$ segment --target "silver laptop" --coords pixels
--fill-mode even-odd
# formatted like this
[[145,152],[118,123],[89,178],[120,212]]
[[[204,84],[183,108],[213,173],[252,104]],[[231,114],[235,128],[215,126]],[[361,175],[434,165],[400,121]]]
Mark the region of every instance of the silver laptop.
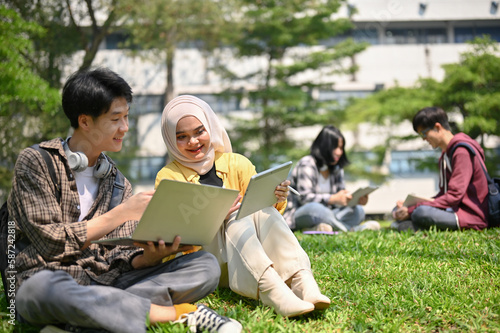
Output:
[[291,161],[279,165],[252,176],[249,183],[237,214],[236,219],[239,219],[256,212],[264,208],[272,206],[276,203],[276,197],[274,193],[276,186],[287,179],[292,165]]
[[180,235],[182,244],[199,245],[207,245],[212,241],[223,222],[230,208],[236,199],[238,191],[215,186],[196,184],[165,179],[161,181],[131,237],[123,238],[102,239],[92,242],[107,245],[121,245],[132,246],[134,242],[145,243],[149,241],[156,242],[161,239],[168,243],[172,242],[176,235]]

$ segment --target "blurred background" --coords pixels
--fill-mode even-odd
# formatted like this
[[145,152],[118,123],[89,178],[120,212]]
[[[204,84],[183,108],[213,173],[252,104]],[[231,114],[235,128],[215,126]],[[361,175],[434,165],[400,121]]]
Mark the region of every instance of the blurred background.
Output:
[[168,101],[181,94],[191,94],[206,100],[226,125],[235,151],[250,158],[259,171],[287,160],[295,161],[308,153],[309,146],[324,125],[332,124],[340,128],[346,138],[346,151],[352,163],[345,169],[350,190],[367,185],[381,186],[370,197],[365,213],[374,217],[386,215],[398,199],[404,199],[408,192],[431,197],[437,190],[437,159],[439,154],[413,132],[410,120],[418,110],[427,106],[440,106],[449,112],[455,132],[462,131],[477,139],[486,151],[489,174],[500,174],[500,56],[498,48],[500,37],[499,2],[487,0],[334,0],[144,0],[139,2],[132,0],[0,0],[0,197],[5,200],[11,185],[12,171],[18,152],[31,144],[59,136],[65,139],[70,133],[69,123],[62,112],[60,90],[69,74],[81,69],[107,67],[124,77],[133,88],[134,98],[130,114],[130,130],[120,154],[110,154],[133,184],[136,191],[153,188],[156,174],[165,163],[167,153],[160,131],[161,112]]

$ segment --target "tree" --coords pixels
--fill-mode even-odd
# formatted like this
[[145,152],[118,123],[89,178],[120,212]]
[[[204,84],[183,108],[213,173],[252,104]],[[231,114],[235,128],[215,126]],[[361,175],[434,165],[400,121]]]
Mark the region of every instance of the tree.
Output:
[[120,4],[124,22],[130,35],[125,45],[133,49],[133,55],[137,55],[166,63],[166,74],[165,104],[174,97],[174,58],[176,49],[180,45],[194,45],[201,50],[210,51],[222,44],[236,31],[234,15],[237,1],[219,1],[211,0],[207,1],[191,0],[148,0],[140,2],[132,0],[122,0]]
[[331,103],[320,102],[313,96],[322,88],[332,89],[334,75],[351,74],[357,70],[357,66],[349,61],[365,48],[366,44],[359,44],[350,39],[333,46],[319,46],[321,41],[343,33],[353,28],[349,19],[334,19],[333,15],[345,1],[339,0],[328,0],[324,1],[302,0],[285,1],[267,0],[255,1],[243,0],[242,14],[245,21],[241,37],[235,44],[236,56],[241,58],[250,57],[259,57],[265,61],[265,65],[242,74],[233,72],[221,65],[218,69],[233,82],[245,82],[254,84],[258,87],[250,91],[238,90],[227,91],[239,98],[248,97],[252,106],[259,114],[253,121],[239,122],[232,132],[232,140],[236,150],[247,155],[252,155],[252,160],[258,167],[265,168],[294,153],[295,142],[286,134],[289,128],[305,125],[330,122],[343,116]]
[[[25,0],[5,0],[0,2],[7,15],[2,18],[2,35],[4,40],[1,45],[3,52],[10,52],[8,61],[1,64],[7,66],[0,79],[14,90],[5,90],[2,102],[2,144],[3,170],[0,176],[0,188],[5,189],[10,187],[12,167],[19,150],[36,142],[59,136],[64,137],[67,133],[69,124],[60,107],[60,98],[58,90],[62,85],[63,68],[74,59],[77,52],[83,50],[83,55],[79,69],[86,69],[90,67],[102,42],[106,36],[118,28],[116,10],[118,0],[53,1]],[[16,96],[13,100],[4,96]]]
[[35,35],[31,36],[35,44],[35,50],[30,59],[32,65],[40,75],[48,81],[52,87],[60,88],[62,83],[61,76],[63,72],[63,67],[74,58],[76,52],[83,50],[83,56],[78,69],[82,70],[91,67],[100,45],[106,36],[119,28],[119,18],[116,13],[119,0],[89,0],[81,1],[69,0],[61,1],[47,0],[43,1],[37,0],[5,0],[6,4],[17,11],[24,19],[30,22],[35,22],[47,31],[43,36]]
[[353,99],[346,109],[346,123],[350,126],[355,126],[358,124],[367,122],[378,125],[394,124],[398,124],[406,120],[412,119],[415,113],[424,106],[432,105],[437,98],[439,83],[432,79],[421,79],[412,87],[407,88],[397,85],[392,88],[381,90],[373,94],[361,99]]
[[[431,79],[422,79],[417,82],[414,87],[404,88],[398,86],[377,92],[363,99],[354,99],[346,109],[346,121],[354,126],[363,122],[370,122],[387,127],[406,121],[411,121],[416,112],[425,107],[434,105],[442,107],[446,110],[459,112],[463,117],[463,124],[454,124],[457,130],[464,131],[474,138],[479,137],[482,144],[484,135],[498,136],[500,128],[500,92],[500,58],[497,54],[497,45],[487,36],[469,42],[471,49],[461,54],[459,63],[444,65],[445,75],[442,82]],[[488,169],[494,172],[498,167],[499,159],[498,154],[486,149]],[[379,150],[381,154],[385,154],[385,149],[390,149],[393,143],[416,138],[415,134],[403,137],[390,136],[386,142],[386,146]]]
[[500,112],[498,112],[500,105],[500,58],[497,54],[497,45],[488,37],[474,39],[469,43],[472,50],[462,53],[458,63],[444,65],[445,75],[442,82],[438,82],[432,79],[422,79],[417,82],[414,87],[404,88],[398,86],[377,92],[367,98],[353,100],[346,110],[349,115],[347,119],[350,123],[355,124],[369,120],[381,125],[388,120],[392,123],[399,123],[405,120],[411,120],[414,114],[423,107],[434,105],[442,107],[449,111],[458,111],[462,114],[464,121],[460,130],[464,130],[474,137],[485,135],[497,135],[500,131]]
[[[30,51],[21,53],[26,61],[26,67],[46,81],[50,87],[60,89],[64,81],[68,64],[77,64],[70,72],[90,68],[105,37],[118,30],[123,29],[120,25],[122,21],[118,11],[121,0],[66,0],[62,1],[50,0],[0,0],[7,7],[17,12],[20,17],[43,30],[43,34],[30,30],[23,31],[31,40]],[[69,124],[60,107],[56,113],[38,113],[38,136],[20,136],[25,139],[24,144],[5,145],[5,149],[12,149],[11,153],[13,162],[20,149],[31,144],[58,136],[64,137],[68,134]],[[17,116],[21,122],[29,119],[31,111],[24,108],[16,107]],[[137,143],[127,139],[127,154],[133,154],[137,147]],[[135,119],[133,114],[130,119],[132,129]],[[6,141],[15,140],[20,135],[15,135]],[[10,183],[10,177],[5,177],[5,184]],[[38,94],[35,84],[31,91]],[[127,169],[127,165],[122,165],[122,169]]]
[[[418,138],[416,134],[400,136],[393,135],[394,129],[401,123],[412,119],[416,112],[425,106],[433,105],[439,89],[439,83],[432,79],[420,79],[414,87],[407,88],[398,86],[388,89],[382,90],[362,99],[354,99],[346,109],[346,117],[343,126],[355,130],[359,124],[368,123],[384,127],[389,135],[382,145],[370,148],[370,152],[376,156],[368,161],[363,147],[354,146],[350,155],[351,160],[350,173],[361,175],[366,178],[379,182],[387,178],[387,170],[383,167],[386,162],[386,158],[395,147],[402,142]],[[431,168],[435,167],[435,161],[416,159],[412,162],[424,168]],[[367,165],[371,166],[369,173],[364,172]]]
[[470,42],[471,50],[461,54],[459,63],[444,65],[445,76],[441,85],[440,94],[437,99],[437,103],[446,109],[458,109],[464,118],[463,129],[473,137],[482,137],[486,134],[493,135],[498,135],[500,131],[500,60],[497,43],[491,40],[488,35],[483,38],[477,38]]
[[16,12],[0,4],[0,56],[1,60],[0,65],[0,140],[1,144],[0,153],[0,197],[4,197],[11,185],[12,171],[18,153],[21,149],[46,136],[53,134],[54,128],[48,125],[57,113],[61,111],[59,107],[60,99],[59,92],[55,89],[51,88],[47,82],[34,72],[28,59],[34,54],[33,44],[29,37],[43,34],[44,30],[38,25],[24,21]]

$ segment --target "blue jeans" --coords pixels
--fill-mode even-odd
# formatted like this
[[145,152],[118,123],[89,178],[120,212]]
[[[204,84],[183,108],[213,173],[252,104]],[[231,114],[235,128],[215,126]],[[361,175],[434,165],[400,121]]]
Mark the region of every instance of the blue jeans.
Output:
[[16,296],[16,307],[23,320],[35,325],[60,324],[70,324],[76,326],[105,329],[111,332],[129,333],[146,332],[146,321],[152,303],[165,306],[170,306],[174,304],[195,302],[213,292],[217,286],[220,275],[220,269],[215,257],[209,253],[203,251],[199,251],[194,253],[185,255],[157,266],[128,272],[121,275],[113,286],[107,286],[95,284],[87,286],[79,285],[67,272],[43,270],[35,274],[24,282],[19,289]]
[[346,232],[359,225],[365,219],[365,214],[362,206],[358,205],[352,207],[344,207],[332,209],[320,203],[312,202],[299,207],[295,212],[294,217],[297,230],[308,228],[312,228],[321,223],[325,223],[331,225],[334,230],[340,230]]

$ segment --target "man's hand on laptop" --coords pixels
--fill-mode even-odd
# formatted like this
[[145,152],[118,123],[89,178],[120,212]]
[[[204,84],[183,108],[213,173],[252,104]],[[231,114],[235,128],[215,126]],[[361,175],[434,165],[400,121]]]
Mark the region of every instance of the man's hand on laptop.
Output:
[[122,211],[124,212],[124,216],[123,221],[132,220],[139,220],[143,214],[150,201],[152,197],[156,190],[152,190],[138,193],[134,195],[128,199],[123,203],[116,208],[121,207]]
[[183,252],[193,250],[193,245],[186,245],[180,246],[181,242],[181,237],[176,235],[172,243],[167,243],[163,240],[159,240],[156,245],[154,242],[147,242],[147,244],[141,243],[134,243],[135,246],[141,247],[144,249],[144,253],[135,257],[132,262],[132,266],[137,269],[142,268],[154,266],[161,263],[163,258],[179,252]]

